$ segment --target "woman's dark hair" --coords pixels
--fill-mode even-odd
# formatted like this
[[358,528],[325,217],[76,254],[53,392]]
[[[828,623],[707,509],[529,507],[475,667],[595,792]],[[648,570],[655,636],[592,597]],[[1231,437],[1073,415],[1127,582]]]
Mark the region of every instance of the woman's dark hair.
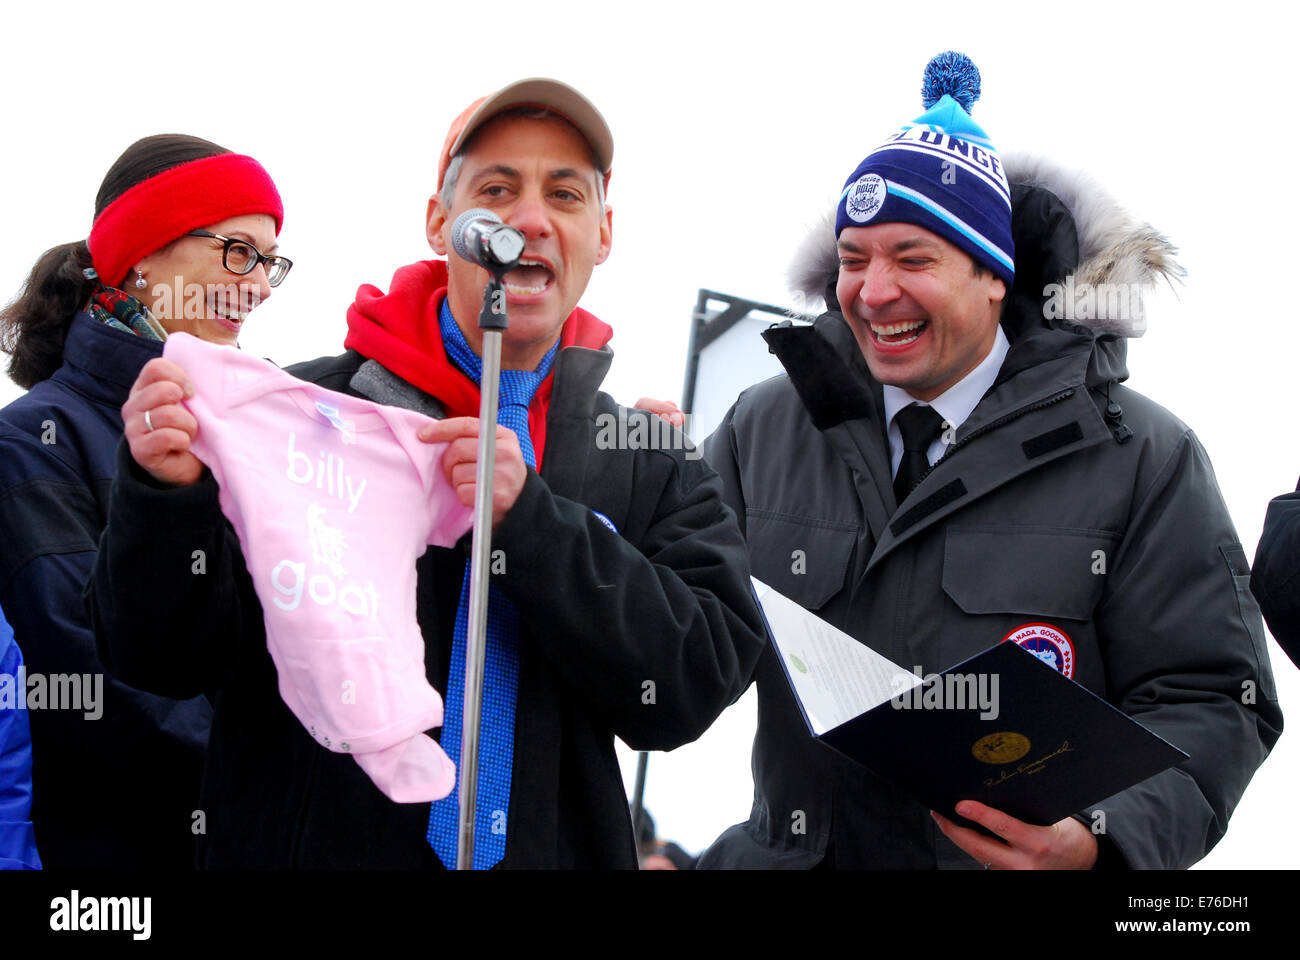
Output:
[[[86,240],[56,246],[40,256],[17,297],[0,312],[0,349],[12,355],[7,372],[16,383],[27,389],[51,376],[61,364],[64,343],[73,318],[86,304],[97,283],[85,277],[83,271],[93,265]],[[200,138],[176,134],[147,136],[128,147],[108,171],[96,196],[95,217],[132,187],[168,169],[198,159],[228,153],[228,149]],[[115,283],[118,278],[100,278],[106,283]]]

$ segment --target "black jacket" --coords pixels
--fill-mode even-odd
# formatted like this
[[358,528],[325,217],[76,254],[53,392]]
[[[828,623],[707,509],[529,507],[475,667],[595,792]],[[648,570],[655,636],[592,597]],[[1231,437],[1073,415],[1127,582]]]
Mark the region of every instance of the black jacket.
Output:
[[[98,655],[80,595],[91,573],[98,539],[105,522],[116,447],[122,433],[120,409],[142,365],[161,353],[161,344],[110,328],[82,313],[75,318],[65,343],[63,365],[48,379],[0,411],[0,600],[25,657],[28,675],[87,674],[102,676],[102,715],[94,720],[75,710],[32,710],[29,715],[33,748],[33,822],[45,868],[192,868],[195,850],[192,828],[211,716],[210,704],[194,693],[179,701],[131,688],[108,675]],[[130,574],[146,584],[154,572],[141,566]]]
[[[764,335],[788,373],[746,390],[704,447],[743,523],[755,576],[902,666],[937,673],[993,645],[1024,624],[1046,621],[1071,638],[1073,678],[1191,755],[1187,761],[1079,812],[1085,823],[1099,825],[1100,864],[1172,868],[1190,866],[1218,841],[1249,780],[1278,737],[1282,723],[1259,614],[1248,588],[1249,570],[1204,450],[1186,425],[1125,385],[1124,339],[1045,315],[1043,291],[1082,261],[1072,213],[1052,192],[1013,179],[1018,275],[1001,323],[1012,345],[995,382],[955,435],[955,442],[901,505],[894,498],[881,392],[838,309],[808,327],[777,327]],[[758,667],[759,723],[754,745],[755,802],[749,820],[725,833],[701,859],[701,867],[813,867],[828,857],[836,867],[919,868],[979,866],[938,831],[927,809],[865,769],[811,738],[771,647]],[[1103,262],[1142,247],[1131,231],[1089,246]]]
[[[638,749],[669,749],[694,739],[740,694],[766,638],[750,589],[743,541],[713,470],[681,449],[609,449],[597,436],[620,408],[597,389],[613,354],[572,346],[557,355],[542,472],[529,471],[523,492],[494,535],[492,548],[504,550],[507,570],[492,581],[510,596],[521,616],[519,701],[507,846],[502,867],[636,867],[632,828],[613,736]],[[315,743],[280,700],[257,601],[235,536],[223,519],[210,474],[191,488],[160,489],[135,465],[123,444],[99,563],[87,595],[105,659],[122,678],[171,696],[212,690],[216,712],[204,788],[207,824],[199,861],[205,866],[441,868],[425,839],[429,806],[388,801],[348,755],[329,752]],[[469,537],[455,550],[432,548],[418,561],[417,614],[425,640],[429,682],[445,694],[453,626]],[[352,351],[290,369],[296,376],[355,395],[364,358]],[[152,585],[132,580],[129,573],[143,563],[161,574]],[[206,551],[206,574],[191,574],[194,550]],[[591,511],[608,516],[619,532],[610,531]]]
[[1282,495],[1270,501],[1255,558],[1250,587],[1258,601],[1265,620],[1274,638],[1295,664],[1300,667],[1300,484],[1296,492]]

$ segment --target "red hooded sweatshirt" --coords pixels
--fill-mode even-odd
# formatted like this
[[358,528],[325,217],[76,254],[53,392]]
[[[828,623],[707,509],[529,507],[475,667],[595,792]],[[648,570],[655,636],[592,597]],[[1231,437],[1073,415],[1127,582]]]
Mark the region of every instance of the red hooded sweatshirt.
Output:
[[[432,259],[401,267],[395,272],[387,295],[369,283],[361,285],[347,315],[349,331],[344,345],[377,362],[402,379],[438,399],[446,408],[449,416],[478,416],[480,401],[479,387],[448,359],[441,340],[439,313],[448,288],[446,262]],[[573,346],[600,349],[612,338],[612,328],[581,308],[574,308],[561,329],[560,350]],[[546,436],[546,418],[554,381],[554,366],[533,397],[529,412],[529,429],[540,471]]]

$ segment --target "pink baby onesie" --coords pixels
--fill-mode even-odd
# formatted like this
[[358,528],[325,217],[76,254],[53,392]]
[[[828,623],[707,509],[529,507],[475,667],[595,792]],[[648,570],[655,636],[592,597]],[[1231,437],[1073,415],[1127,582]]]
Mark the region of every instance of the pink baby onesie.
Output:
[[209,467],[218,483],[220,506],[236,531],[263,610],[269,651],[277,669],[281,697],[312,737],[331,751],[349,753],[382,791],[396,802],[427,802],[447,796],[455,782],[454,764],[424,731],[442,723],[442,700],[426,679],[423,639],[416,618],[415,562],[429,544],[450,548],[472,525],[472,509],[461,505],[439,466],[446,445],[421,443],[415,434],[428,417],[320,388],[283,372],[270,363],[178,332],[167,339],[163,354],[186,370],[196,394],[184,403],[200,424],[191,451]]

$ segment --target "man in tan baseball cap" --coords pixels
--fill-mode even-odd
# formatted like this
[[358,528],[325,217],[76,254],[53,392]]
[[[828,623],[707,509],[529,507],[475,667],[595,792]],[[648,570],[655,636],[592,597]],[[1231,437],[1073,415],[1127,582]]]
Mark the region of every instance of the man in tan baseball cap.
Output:
[[[452,226],[465,211],[483,207],[523,233],[526,243],[519,265],[504,275],[510,324],[502,339],[501,424],[497,438],[493,549],[502,562],[494,568],[489,602],[475,866],[635,866],[630,819],[613,749],[614,734],[641,748],[667,749],[698,737],[739,692],[766,638],[749,590],[747,567],[735,518],[722,506],[717,475],[681,450],[615,449],[600,431],[627,413],[597,389],[611,359],[609,327],[577,305],[593,270],[609,254],[613,225],[605,197],[613,155],[613,139],[601,113],[578,91],[553,79],[516,82],[470,105],[452,124],[438,162],[438,192],[427,202],[427,237],[436,254],[449,254]],[[454,254],[398,271],[386,296],[363,286],[350,313],[348,343],[442,404],[450,416],[422,430],[421,439],[451,442],[443,468],[465,504],[473,504],[476,472],[481,335],[476,322],[488,271]],[[447,701],[440,745],[459,764],[466,589],[462,588],[453,631],[447,608],[426,629],[429,664],[449,664],[429,677]],[[458,791],[431,805],[427,842],[443,865],[455,861]],[[441,580],[462,581],[464,560],[453,555]],[[402,330],[402,350],[392,348],[391,335]],[[659,687],[672,690],[671,702],[657,698]]]

